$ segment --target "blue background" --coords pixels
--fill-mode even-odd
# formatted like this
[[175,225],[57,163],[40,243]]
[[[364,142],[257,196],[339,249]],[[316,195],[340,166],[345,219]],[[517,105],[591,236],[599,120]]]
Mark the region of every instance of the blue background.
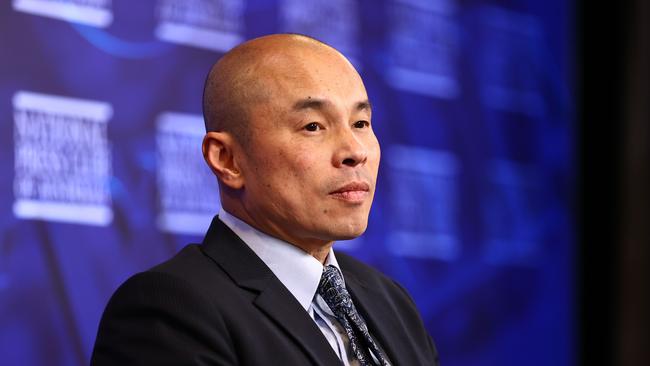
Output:
[[[378,188],[367,234],[358,239],[336,245],[396,279],[411,292],[437,345],[444,365],[572,365],[576,360],[575,259],[575,131],[573,89],[573,4],[562,0],[462,1],[202,1],[213,5],[241,3],[240,18],[232,24],[211,24],[244,39],[281,31],[305,33],[329,42],[351,58],[361,73],[373,105],[373,124],[383,149]],[[156,36],[159,1],[111,1],[103,6],[113,14],[109,25],[99,26],[16,10],[9,0],[0,5],[0,177],[0,353],[3,365],[87,365],[102,311],[111,293],[129,276],[170,257],[187,243],[201,241],[201,235],[166,231],[156,223],[162,207],[159,180],[160,153],[157,143],[157,118],[164,110],[200,115],[203,79],[222,51],[166,41]],[[16,148],[13,97],[20,90],[110,103],[113,112],[107,126],[111,169],[108,184],[112,221],[104,226],[44,219],[24,219],[15,214]],[[208,202],[216,213],[220,203]],[[202,159],[197,145],[195,159]]]

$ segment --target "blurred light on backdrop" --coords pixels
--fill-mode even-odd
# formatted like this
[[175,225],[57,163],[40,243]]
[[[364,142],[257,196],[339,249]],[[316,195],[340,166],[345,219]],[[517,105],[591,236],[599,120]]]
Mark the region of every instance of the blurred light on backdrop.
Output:
[[223,53],[243,40],[273,32],[295,32],[314,36],[341,50],[361,72],[373,104],[373,124],[383,149],[378,190],[367,233],[358,239],[335,245],[399,280],[413,295],[446,366],[479,365],[572,365],[576,358],[574,259],[576,249],[573,199],[575,187],[573,71],[573,3],[559,0],[533,1],[373,0],[248,0],[14,0],[0,4],[0,42],[2,46],[0,96],[0,272],[0,350],[4,365],[82,365],[88,362],[100,315],[111,293],[129,276],[169,257],[187,243],[199,241],[220,204],[215,180],[201,158],[200,144],[203,133],[201,102],[203,80],[210,66]]

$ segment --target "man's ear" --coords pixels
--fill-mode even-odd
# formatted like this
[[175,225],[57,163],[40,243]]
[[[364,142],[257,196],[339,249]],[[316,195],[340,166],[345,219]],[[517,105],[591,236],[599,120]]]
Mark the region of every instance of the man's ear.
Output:
[[244,178],[238,163],[239,156],[235,156],[238,151],[236,142],[231,135],[225,132],[207,132],[203,139],[202,148],[203,155],[206,162],[213,172],[218,178],[220,182],[233,189],[239,189],[243,187],[244,183]]

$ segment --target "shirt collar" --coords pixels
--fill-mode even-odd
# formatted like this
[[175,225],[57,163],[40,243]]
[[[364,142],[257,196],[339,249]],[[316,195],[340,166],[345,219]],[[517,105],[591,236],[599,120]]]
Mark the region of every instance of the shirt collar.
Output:
[[[299,302],[304,309],[308,312],[318,287],[323,270],[323,265],[315,258],[301,249],[280,239],[273,237],[254,228],[245,222],[233,216],[222,208],[219,213],[219,219],[244,241],[253,251],[271,270],[274,274]],[[334,266],[341,272],[333,250],[331,248],[324,264]]]

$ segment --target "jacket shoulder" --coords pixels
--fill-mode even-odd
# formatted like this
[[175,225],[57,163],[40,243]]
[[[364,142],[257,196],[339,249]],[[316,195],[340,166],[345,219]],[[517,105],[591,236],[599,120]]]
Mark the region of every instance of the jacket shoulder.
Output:
[[391,278],[375,268],[347,254],[343,253],[337,252],[336,257],[340,265],[346,280],[352,280],[371,290],[382,294],[385,298],[385,300],[401,308],[409,309],[410,312],[419,316],[419,311],[413,299],[407,290],[395,280]]
[[417,356],[418,361],[412,360],[412,364],[438,365],[438,353],[432,339],[426,329],[420,313],[414,301],[406,289],[397,282],[374,268],[346,254],[337,252],[336,256],[347,283],[354,281],[357,285],[355,289],[363,288],[366,294],[372,292],[372,303],[368,302],[368,310],[382,308],[384,314],[392,314],[395,324],[401,324],[393,329],[394,334],[400,334],[402,340],[409,340],[413,357]]
[[345,253],[336,252],[336,257],[342,270],[346,276],[352,276],[360,282],[369,286],[381,284],[382,285],[391,287],[395,286],[402,288],[397,282],[380,271],[373,267]]
[[216,309],[220,300],[205,291],[204,282],[197,279],[209,271],[219,270],[217,266],[201,266],[204,257],[196,246],[188,246],[171,259],[146,271],[134,275],[128,279],[118,288],[109,301],[100,322],[91,361],[91,365],[137,364],[181,364],[190,359],[204,359],[214,363],[227,365],[236,364],[236,355],[232,352],[233,346],[227,330],[226,321]]

